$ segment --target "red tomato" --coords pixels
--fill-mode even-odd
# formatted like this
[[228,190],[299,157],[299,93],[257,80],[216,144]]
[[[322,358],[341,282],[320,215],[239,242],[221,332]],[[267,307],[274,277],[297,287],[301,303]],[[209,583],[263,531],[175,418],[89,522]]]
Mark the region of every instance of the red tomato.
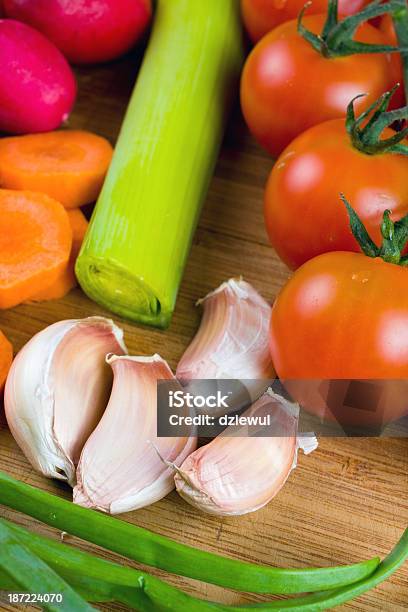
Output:
[[[387,263],[378,258],[373,259],[357,253],[336,252],[322,255],[308,262],[298,269],[280,293],[272,309],[270,345],[273,362],[279,376],[283,381],[297,379],[299,383],[287,384],[297,400],[305,404],[304,390],[308,388],[308,397],[312,396],[323,380],[375,380],[380,379],[390,381],[383,385],[390,388],[393,401],[382,403],[381,410],[370,413],[356,411],[348,416],[353,424],[367,425],[398,418],[407,412],[408,344],[408,269]],[[318,414],[322,407],[308,401],[305,407]],[[309,385],[300,382],[310,379]],[[405,395],[401,397],[401,389],[405,389]]]
[[[392,210],[392,217],[395,221],[408,213],[408,157],[391,153],[366,155],[353,147],[343,119],[337,119],[314,126],[296,138],[286,149],[274,165],[266,187],[264,211],[267,230],[272,244],[283,261],[291,268],[297,268],[306,261],[322,253],[339,250],[360,252],[360,248],[352,234],[346,209],[339,196],[343,192],[361,219],[375,243],[381,244],[380,226],[383,213],[386,209]],[[384,138],[392,136],[394,132],[389,128],[382,133]]]
[[137,41],[146,29],[151,17],[151,0],[3,0],[4,8],[7,16],[26,23],[39,30],[55,44],[72,63],[85,64],[109,61],[127,52]]
[[380,21],[379,28],[387,37],[391,44],[397,45],[398,41],[394,27],[393,21],[391,15],[384,15]]
[[[368,93],[367,97],[356,102],[356,113],[360,112],[401,79],[403,75],[397,75],[389,54],[362,54],[332,59],[325,58],[297,33],[297,21],[290,21],[280,26],[265,36],[250,53],[244,68],[241,84],[241,103],[244,116],[251,131],[260,144],[276,157],[295,137],[310,127],[327,120],[344,116],[348,104],[352,98],[362,93]],[[374,44],[384,44],[388,40],[380,31],[369,24],[363,24],[358,31],[356,40]],[[326,17],[319,15],[305,18],[304,25],[315,33],[321,33]],[[401,101],[401,93],[393,99],[397,107]]]
[[[253,42],[257,42],[260,38],[277,26],[287,21],[297,18],[305,4],[305,0],[241,0],[241,10],[245,26]],[[339,0],[339,14],[344,16],[354,14],[360,11],[371,0]],[[324,13],[327,9],[327,0],[313,0],[313,2],[307,10],[308,14],[315,14]]]

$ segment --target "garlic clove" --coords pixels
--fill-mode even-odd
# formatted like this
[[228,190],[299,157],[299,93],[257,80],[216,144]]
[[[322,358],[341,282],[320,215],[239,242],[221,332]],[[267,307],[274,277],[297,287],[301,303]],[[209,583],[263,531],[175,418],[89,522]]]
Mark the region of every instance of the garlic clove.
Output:
[[[182,357],[177,368],[176,377],[186,385],[186,381],[218,379],[242,380],[252,401],[258,398],[266,389],[275,375],[269,349],[269,326],[271,315],[271,307],[250,284],[241,279],[230,279],[199,302],[203,305],[203,315],[198,332]],[[194,383],[189,387],[194,389]]]
[[131,511],[151,504],[161,499],[174,488],[174,470],[169,464],[180,465],[196,447],[196,437],[157,438],[157,384],[159,380],[174,381],[175,388],[180,388],[167,363],[158,354],[151,357],[124,357],[110,356],[106,359],[113,369],[114,379],[110,400],[104,415],[83,449],[77,472],[77,485],[74,490],[74,502],[83,506],[114,514]]
[[46,476],[66,481],[73,486],[75,482],[75,470],[83,445],[100,420],[108,401],[112,383],[112,372],[105,362],[106,354],[114,351],[122,354],[126,353],[122,330],[111,321],[101,317],[91,317],[81,320],[68,320],[55,323],[35,335],[18,354],[13,363],[8,376],[5,389],[5,413],[10,430],[22,450],[35,469]]
[[309,437],[304,440],[298,440],[297,433],[299,406],[291,403],[269,390],[241,416],[262,417],[269,414],[271,421],[267,431],[274,431],[274,437],[261,437],[259,433],[251,436],[246,428],[228,428],[219,436],[206,445],[193,452],[177,470],[175,480],[177,492],[189,503],[204,512],[219,516],[240,515],[255,511],[268,503],[280,490],[286,481],[291,471],[296,465],[297,448],[305,446],[307,452],[311,452],[317,445],[316,439]]

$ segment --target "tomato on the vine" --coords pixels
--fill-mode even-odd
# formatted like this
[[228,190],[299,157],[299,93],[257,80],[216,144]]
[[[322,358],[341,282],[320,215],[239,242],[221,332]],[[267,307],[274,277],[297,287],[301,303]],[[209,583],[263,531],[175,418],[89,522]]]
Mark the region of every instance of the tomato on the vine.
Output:
[[[333,252],[316,257],[299,268],[280,293],[272,309],[270,340],[271,354],[275,369],[294,399],[303,405],[308,411],[330,420],[334,418],[342,424],[365,427],[395,420],[408,413],[407,387],[408,371],[408,269],[392,263],[387,263],[380,258],[371,258],[359,253]],[[332,381],[338,387],[344,381],[356,381],[379,382],[377,390],[381,397],[376,405],[369,406],[369,395],[358,405],[340,405],[340,411],[335,412],[337,398],[322,397],[322,389],[326,381]]]
[[[392,17],[389,15],[384,15],[381,19],[379,26],[380,31],[386,36],[389,43],[393,45],[398,45],[398,39],[395,30]],[[402,57],[400,53],[394,53],[391,58],[393,65],[394,63],[393,69],[396,75],[403,74],[403,64]],[[403,100],[401,100],[401,105],[403,104]]]
[[[280,26],[268,34],[257,44],[248,57],[243,72],[241,84],[241,102],[243,114],[250,130],[261,145],[275,157],[296,137],[310,127],[328,120],[343,117],[350,99],[362,93],[367,93],[367,97],[358,101],[356,107],[359,111],[368,106],[386,90],[391,88],[402,77],[397,72],[389,54],[373,53],[336,56],[334,50],[332,56],[326,57],[298,32],[297,21],[290,21]],[[389,45],[388,38],[375,27],[364,22],[358,29],[353,41],[377,45]],[[310,33],[321,34],[326,21],[326,15],[305,17],[303,25]],[[396,107],[401,103],[402,94],[395,98]]]
[[[408,141],[387,127],[377,135],[378,126],[393,121],[386,113],[379,113],[368,126],[359,127],[366,119],[362,117],[355,119],[352,102],[349,108],[350,120],[346,123],[344,119],[332,120],[310,128],[294,140],[278,159],[271,172],[265,192],[264,212],[267,231],[272,244],[283,261],[291,268],[296,268],[308,260],[320,254],[331,251],[360,251],[360,247],[351,231],[347,212],[340,200],[341,191],[351,201],[373,241],[378,244],[381,240],[380,224],[384,211],[390,208],[393,220],[408,214]],[[378,100],[378,107],[384,102],[384,96]]]
[[[305,0],[241,0],[241,11],[246,29],[252,41],[256,42],[267,33],[282,23],[297,18],[305,4]],[[340,15],[350,15],[359,11],[371,1],[369,0],[339,0],[339,11]],[[327,8],[327,0],[314,0],[310,7],[309,14],[316,14],[323,13]]]
[[379,28],[387,37],[390,42],[394,44],[398,42],[394,26],[392,18],[390,15],[384,15],[380,21]]
[[297,378],[335,379],[348,378],[376,379],[381,378],[408,378],[408,268],[386,262],[379,258],[371,258],[359,253],[335,252],[316,257],[297,270],[278,296],[273,308],[271,324],[271,347],[273,362],[279,376],[284,379]]

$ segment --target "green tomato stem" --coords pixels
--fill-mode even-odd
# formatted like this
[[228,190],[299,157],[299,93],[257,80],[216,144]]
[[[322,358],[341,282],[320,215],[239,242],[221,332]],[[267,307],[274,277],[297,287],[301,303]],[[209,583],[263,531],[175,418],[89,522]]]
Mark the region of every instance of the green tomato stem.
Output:
[[386,209],[383,214],[383,219],[381,225],[381,232],[383,239],[381,247],[376,245],[369,235],[363,223],[343,194],[340,195],[342,201],[346,207],[349,217],[351,230],[363,253],[369,257],[374,258],[378,257],[382,258],[385,262],[405,266],[406,261],[402,254],[408,239],[408,214],[396,222],[393,222],[390,217],[391,211]]
[[408,119],[408,106],[395,110],[389,111],[388,108],[392,98],[399,85],[396,85],[392,90],[385,93],[365,110],[361,115],[356,118],[354,107],[355,101],[364,95],[357,96],[348,104],[346,119],[346,128],[350,136],[353,147],[368,155],[375,155],[385,153],[394,153],[408,156],[408,146],[402,142],[408,134],[408,127],[402,130],[394,133],[391,137],[385,139],[381,137],[385,128],[391,126],[395,121],[403,119]]
[[338,15],[338,0],[329,0],[326,21],[321,34],[317,35],[307,29],[303,24],[303,19],[311,2],[307,3],[299,14],[298,21],[298,33],[312,45],[314,49],[325,57],[329,58],[342,57],[356,54],[377,53],[389,53],[398,52],[401,48],[390,45],[372,44],[355,41],[354,36],[359,26],[373,18],[386,14],[395,14],[403,8],[405,0],[390,0],[382,5],[381,0],[375,0],[364,9],[358,13],[345,18],[339,22]]
[[408,103],[408,6],[406,2],[404,7],[403,5],[400,9],[393,13],[393,21],[398,40],[403,62],[404,83],[405,97],[407,105]]

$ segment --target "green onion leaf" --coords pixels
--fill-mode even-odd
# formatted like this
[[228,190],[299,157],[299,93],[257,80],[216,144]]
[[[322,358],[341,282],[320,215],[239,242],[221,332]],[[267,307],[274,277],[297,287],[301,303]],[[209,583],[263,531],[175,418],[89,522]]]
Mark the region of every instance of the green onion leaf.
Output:
[[[21,591],[41,595],[50,595],[49,601],[40,599],[42,608],[51,612],[90,612],[94,609],[83,599],[52,569],[42,560],[21,544],[3,521],[0,525],[0,568],[11,578],[12,582],[19,586]],[[52,595],[61,595],[62,599],[60,603],[52,599]]]
[[286,594],[317,591],[324,589],[335,588],[356,582],[372,574],[377,567],[380,561],[377,557],[355,564],[334,567],[290,569],[258,565],[221,556],[185,545],[123,521],[79,506],[14,479],[0,472],[0,503],[27,514],[50,525],[111,550],[141,563],[167,571],[224,587],[248,592]]

